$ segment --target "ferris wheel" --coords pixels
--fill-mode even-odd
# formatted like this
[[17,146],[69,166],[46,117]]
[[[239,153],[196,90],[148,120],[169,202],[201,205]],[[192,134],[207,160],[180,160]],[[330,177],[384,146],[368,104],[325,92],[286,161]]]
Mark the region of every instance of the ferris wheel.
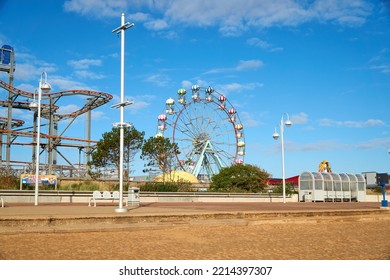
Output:
[[[243,126],[236,110],[228,100],[225,95],[219,93],[210,87],[203,89],[197,85],[191,87],[191,97],[187,97],[187,90],[183,88],[179,89],[177,93],[177,102],[172,98],[166,99],[165,111],[158,116],[157,132],[156,137],[165,137],[170,138],[172,142],[178,145],[180,153],[176,159],[175,168],[191,173],[200,180],[209,182],[213,174],[218,174],[221,168],[243,163],[245,154],[245,143]],[[200,94],[202,90],[204,94]]]

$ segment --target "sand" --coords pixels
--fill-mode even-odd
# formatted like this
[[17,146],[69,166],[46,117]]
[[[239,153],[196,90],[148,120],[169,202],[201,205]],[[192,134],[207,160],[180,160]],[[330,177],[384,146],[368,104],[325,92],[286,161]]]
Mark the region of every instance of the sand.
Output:
[[90,228],[86,231],[82,230],[51,232],[6,232],[0,234],[0,259],[7,260],[117,260],[255,260],[390,260],[390,220],[387,215],[369,215],[365,217],[320,217],[290,220],[286,221],[275,218],[267,221],[254,220],[244,223],[237,222],[225,223],[215,223],[211,221],[194,224],[155,225],[124,228]]

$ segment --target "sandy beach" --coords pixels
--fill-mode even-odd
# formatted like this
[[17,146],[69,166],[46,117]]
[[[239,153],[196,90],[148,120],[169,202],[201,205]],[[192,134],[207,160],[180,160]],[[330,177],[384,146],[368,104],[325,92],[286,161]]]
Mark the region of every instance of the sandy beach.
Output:
[[390,260],[390,217],[388,210],[385,214],[368,213],[361,215],[311,216],[288,218],[273,218],[261,219],[249,216],[244,219],[226,219],[222,220],[208,219],[189,223],[181,221],[167,223],[159,222],[127,226],[116,226],[115,222],[105,225],[90,225],[86,228],[77,228],[66,230],[66,225],[59,229],[54,228],[50,231],[26,231],[21,228],[0,233],[0,259],[7,260],[111,260],[115,259],[130,260],[254,260],[260,259],[277,260]]

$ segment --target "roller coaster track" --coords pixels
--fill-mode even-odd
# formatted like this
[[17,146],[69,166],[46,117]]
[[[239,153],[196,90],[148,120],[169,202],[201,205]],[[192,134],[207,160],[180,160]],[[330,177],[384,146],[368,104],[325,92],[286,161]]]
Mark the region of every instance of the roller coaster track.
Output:
[[[78,116],[93,110],[107,103],[112,99],[112,95],[103,92],[81,89],[68,90],[41,94],[41,117],[49,120],[48,125],[52,127],[61,120],[72,119],[63,132],[67,129]],[[49,134],[40,133],[41,139],[47,139],[47,142],[41,142],[41,148],[50,154],[47,164],[49,171],[57,166],[53,159],[53,153],[59,154],[69,165],[69,169],[75,170],[73,165],[56,147],[60,146],[65,147],[75,148],[79,149],[79,153],[83,150],[88,154],[93,150],[93,146],[98,142],[94,140],[66,137],[53,131],[56,135],[49,135],[51,130],[49,128]],[[7,147],[16,146],[32,146],[37,144],[34,140],[38,137],[35,130],[36,112],[35,110],[34,118],[34,131],[30,132],[22,131],[30,128],[23,128],[24,120],[13,119],[10,123],[8,118],[0,117],[0,135],[8,134],[7,141],[3,141],[0,137],[0,147],[5,144]],[[0,107],[9,107],[25,110],[34,111],[30,106],[30,102],[25,102],[17,101],[18,98],[24,98],[34,100],[37,94],[16,88],[0,79],[0,87],[8,92],[8,100],[0,100]],[[59,106],[55,104],[63,97],[76,96],[85,96],[84,100],[84,104],[72,112],[60,113]],[[31,139],[31,142],[18,142],[14,141],[19,137],[27,137]],[[17,162],[7,159],[7,167],[10,162]],[[31,164],[32,166],[35,155],[33,154]],[[88,119],[89,127],[91,120],[89,115]],[[15,131],[14,127],[21,127]],[[10,137],[12,134],[12,140]]]
[[[70,118],[74,118],[89,111],[99,107],[107,103],[112,99],[112,95],[107,93],[89,90],[76,89],[74,90],[68,90],[56,92],[46,93],[42,93],[42,100],[52,99],[51,98],[56,100],[54,103],[60,98],[66,96],[81,95],[90,97],[86,103],[81,108],[70,113],[62,114],[56,113],[58,106],[53,106],[52,110],[48,110],[51,105],[45,104],[41,104],[42,113],[42,117],[49,118],[50,114],[57,116],[59,120]],[[15,99],[19,96],[28,98],[33,99],[35,94],[30,92],[18,89],[12,86],[1,80],[0,81],[0,87],[1,87],[9,92],[13,93]],[[29,109],[29,102],[17,102],[13,101],[12,105],[14,109],[15,108],[25,109]],[[0,101],[0,106],[6,107],[9,102],[2,100],[4,101]]]
[[[12,119],[12,124],[11,122],[12,127],[18,127],[22,126],[25,122],[22,120],[16,119]],[[0,127],[4,127],[5,125],[6,123],[7,125],[8,120],[7,118],[1,117],[0,118]]]
[[[83,139],[59,136],[53,136],[41,133],[40,136],[40,138],[57,140],[58,141],[63,140],[76,141],[81,142],[96,143],[99,141]],[[3,133],[11,133],[14,135],[26,136],[31,137],[36,137],[37,133],[23,132],[11,130],[0,129],[0,134]]]

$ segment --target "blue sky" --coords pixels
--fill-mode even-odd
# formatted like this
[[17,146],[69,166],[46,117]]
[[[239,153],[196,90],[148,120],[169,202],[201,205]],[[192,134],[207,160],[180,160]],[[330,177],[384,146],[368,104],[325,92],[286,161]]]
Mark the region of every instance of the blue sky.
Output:
[[[244,126],[246,147],[245,163],[256,164],[276,177],[281,177],[281,155],[280,142],[271,138],[284,113],[288,114],[294,125],[285,130],[285,164],[287,177],[297,175],[304,171],[316,171],[321,160],[329,161],[334,172],[360,173],[369,171],[390,172],[390,42],[390,1],[338,0],[284,0],[262,1],[223,0],[205,1],[198,0],[122,1],[83,0],[53,1],[0,0],[0,45],[6,44],[14,47],[16,66],[14,87],[33,92],[38,85],[42,71],[46,71],[53,91],[81,88],[106,92],[115,96],[111,102],[93,111],[92,138],[98,141],[103,133],[112,130],[112,123],[119,121],[119,111],[111,108],[120,98],[120,38],[111,31],[120,25],[121,13],[125,13],[127,21],[136,24],[126,32],[125,79],[125,97],[135,102],[125,110],[125,120],[150,137],[156,134],[157,116],[164,111],[166,98],[177,98],[177,90],[183,86],[189,91],[193,83],[205,87],[210,86],[226,96],[236,109]],[[85,134],[85,118],[79,117],[65,136],[83,138]],[[14,118],[25,120],[27,126],[32,124],[32,113],[14,109]],[[11,156],[18,160],[25,160],[31,149],[18,147]],[[70,98],[60,105],[63,112],[79,107],[76,98]],[[137,155],[133,167],[135,175],[142,175],[142,163]],[[79,152],[69,149],[65,152],[77,162]],[[5,100],[6,92],[0,88],[0,98]],[[6,109],[0,109],[1,116],[6,116]],[[7,76],[1,72],[0,78],[7,81]]]

